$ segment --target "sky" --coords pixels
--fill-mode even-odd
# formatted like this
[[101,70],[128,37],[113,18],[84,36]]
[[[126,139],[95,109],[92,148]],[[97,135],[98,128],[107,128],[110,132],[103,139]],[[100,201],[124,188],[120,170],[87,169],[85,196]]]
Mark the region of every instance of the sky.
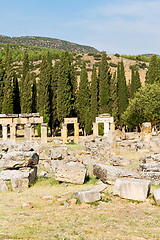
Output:
[[160,7],[160,0],[79,0],[0,0],[0,35],[4,35],[12,37],[16,36],[39,36],[56,38],[80,44],[87,45],[94,47],[100,51],[105,51],[109,54],[115,54],[115,53],[131,55],[135,55],[147,53],[151,53],[160,54],[160,19],[159,15]]

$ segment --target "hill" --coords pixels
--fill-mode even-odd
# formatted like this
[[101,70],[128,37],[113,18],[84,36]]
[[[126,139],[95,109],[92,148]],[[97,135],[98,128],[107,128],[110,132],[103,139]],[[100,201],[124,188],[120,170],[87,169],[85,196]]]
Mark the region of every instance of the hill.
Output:
[[98,50],[94,48],[89,46],[81,45],[67,41],[54,38],[40,37],[33,36],[19,37],[11,37],[0,35],[0,43],[6,43],[22,45],[41,47],[49,48],[53,49],[64,50],[66,51],[67,50],[71,52],[83,53],[87,53],[92,52],[92,53],[96,53],[100,52]]

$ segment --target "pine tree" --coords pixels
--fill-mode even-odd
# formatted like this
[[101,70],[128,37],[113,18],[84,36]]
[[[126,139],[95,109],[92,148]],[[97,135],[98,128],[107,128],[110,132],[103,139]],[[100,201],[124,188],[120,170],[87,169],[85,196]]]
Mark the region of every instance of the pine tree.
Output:
[[57,110],[58,118],[59,122],[63,122],[65,117],[69,117],[73,116],[74,103],[73,88],[71,74],[71,57],[69,53],[70,52],[64,52],[63,54],[62,52],[61,58],[59,64],[58,78],[57,89]]
[[117,126],[118,120],[118,94],[117,83],[116,72],[114,72],[111,82],[110,87],[111,103],[111,113],[114,118],[114,121]]
[[20,100],[20,94],[19,90],[18,81],[15,73],[14,71],[13,80],[13,110],[15,114],[17,114],[21,113]]
[[145,83],[152,84],[156,82],[160,82],[160,69],[159,62],[157,56],[158,55],[152,55],[148,69],[147,73],[146,74],[146,79]]
[[127,107],[128,105],[128,97],[126,81],[124,68],[123,61],[122,59],[122,61],[118,63],[117,76],[118,95],[118,109],[119,121],[120,126],[121,124],[121,116]]
[[102,59],[100,63],[99,70],[99,109],[100,113],[109,113],[111,112],[110,105],[110,86],[111,74],[109,69],[109,65],[108,65],[106,52],[102,52]]
[[92,74],[91,83],[91,118],[92,122],[95,122],[95,118],[98,114],[98,82],[96,68],[97,67],[93,66]]
[[84,61],[83,63],[80,75],[79,91],[78,96],[78,115],[80,124],[83,129],[85,125],[86,112],[87,110],[90,106],[90,91],[89,87],[88,76],[85,63]]
[[8,72],[5,76],[4,84],[5,82],[4,91],[4,95],[2,105],[2,113],[5,114],[12,114],[14,113],[13,104],[13,91],[12,80],[13,76],[12,72]]
[[31,81],[31,77],[30,72],[28,72],[23,82],[22,90],[21,103],[21,113],[31,113],[32,111],[32,94]]

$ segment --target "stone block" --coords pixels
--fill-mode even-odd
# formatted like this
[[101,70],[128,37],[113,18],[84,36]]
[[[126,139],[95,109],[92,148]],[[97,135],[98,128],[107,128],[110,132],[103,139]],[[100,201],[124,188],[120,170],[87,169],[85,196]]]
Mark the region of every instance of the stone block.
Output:
[[160,205],[160,188],[157,189],[153,191],[153,196],[157,204]]
[[63,150],[59,149],[55,148],[56,149],[51,149],[51,159],[54,160],[61,160],[62,158],[62,152],[61,151]]
[[120,196],[122,198],[134,200],[139,201],[144,201],[148,196],[150,192],[151,182],[147,180],[142,179],[124,178],[118,178],[115,182],[114,187],[113,194],[116,195]]
[[81,203],[86,203],[98,201],[101,199],[101,196],[99,191],[95,191],[95,190],[90,189],[88,190],[82,191],[74,193],[74,196],[79,199]]
[[11,183],[13,191],[22,191],[28,188],[29,183],[29,179],[24,178],[26,179],[20,179],[14,178],[16,179],[11,179]]
[[1,167],[5,169],[15,169],[23,167],[30,167],[38,164],[39,160],[39,155],[37,153],[33,152],[28,152],[16,151],[12,151],[14,152],[9,152],[2,157],[1,162]]
[[87,169],[83,166],[75,162],[70,162],[66,164],[60,164],[55,170],[55,178],[57,181],[66,182],[74,183],[78,184],[82,184],[84,183],[87,172]]
[[108,165],[100,164],[94,164],[93,167],[93,174],[104,182],[106,182],[110,183],[114,182],[117,178],[126,177],[140,178],[140,175],[134,172],[121,167],[112,166]]
[[6,183],[6,182],[1,179],[0,180],[0,192],[4,192],[9,191],[8,187]]

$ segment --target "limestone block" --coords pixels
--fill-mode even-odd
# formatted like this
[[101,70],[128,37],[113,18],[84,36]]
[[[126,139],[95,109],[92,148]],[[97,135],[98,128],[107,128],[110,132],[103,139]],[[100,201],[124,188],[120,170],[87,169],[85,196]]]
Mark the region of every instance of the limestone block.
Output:
[[51,159],[54,160],[61,160],[62,158],[62,152],[61,151],[63,150],[59,149],[55,148],[56,149],[51,149]]
[[148,196],[150,191],[151,183],[150,181],[142,179],[124,178],[118,178],[115,182],[114,187],[113,194],[116,195],[120,196],[121,198],[130,199],[138,201],[144,201]]
[[95,190],[90,189],[88,190],[82,191],[75,193],[74,192],[74,196],[80,200],[82,204],[83,203],[99,201],[101,198],[100,192],[99,192]]
[[33,152],[28,152],[16,151],[12,151],[14,152],[9,152],[2,157],[1,162],[1,167],[7,169],[12,169],[24,167],[33,166],[38,164],[39,160],[39,155],[37,153]]
[[27,141],[23,142],[17,145],[17,149],[20,151],[29,152],[30,151],[34,151],[38,152],[40,147],[40,144],[36,141]]
[[153,196],[157,204],[160,205],[160,188],[157,189],[153,191]]
[[0,181],[0,192],[4,192],[9,191],[7,184],[5,182],[5,180],[4,182],[1,178]]
[[29,179],[20,179],[14,178],[16,179],[11,179],[11,183],[13,191],[18,191],[16,190],[21,191],[28,188],[29,183]]
[[83,166],[74,162],[70,162],[66,164],[60,164],[55,170],[55,179],[62,182],[67,182],[79,184],[83,184],[87,173],[87,169]]
[[140,177],[139,174],[138,174],[134,172],[121,167],[112,166],[108,165],[100,164],[94,164],[93,167],[93,174],[104,182],[112,183],[114,181],[118,178],[125,177],[131,177],[138,178]]

